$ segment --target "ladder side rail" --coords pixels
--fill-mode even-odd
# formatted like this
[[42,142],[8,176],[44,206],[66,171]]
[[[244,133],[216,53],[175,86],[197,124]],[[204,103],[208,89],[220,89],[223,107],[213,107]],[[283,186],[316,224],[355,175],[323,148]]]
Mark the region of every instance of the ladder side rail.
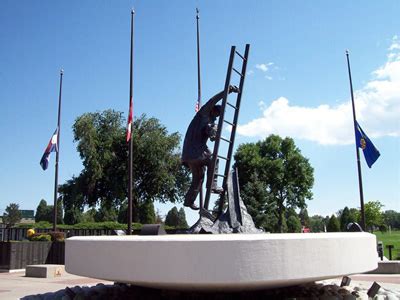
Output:
[[212,169],[211,178],[210,176],[208,184],[206,187],[206,195],[204,203],[204,207],[207,211],[208,209],[211,193],[211,186],[214,179],[215,173],[215,167],[217,162],[217,158],[222,130],[225,111],[225,107],[227,102],[229,91],[230,82],[233,65],[236,46],[232,46],[227,70],[227,74],[225,83],[223,99],[221,107],[221,110],[219,118],[218,127],[214,147],[211,165]]
[[[234,144],[236,133],[238,119],[239,115],[241,100],[244,84],[247,66],[250,45],[246,43],[245,51],[242,68],[242,72],[243,76],[240,81],[239,86],[239,94],[237,95],[236,106],[237,108],[234,113],[234,118],[233,122],[234,126],[232,126],[230,139],[231,143],[229,145],[226,164],[225,165],[225,170],[224,174],[225,176],[223,180],[223,184],[224,190],[227,183],[227,174],[229,173],[231,160],[232,158]],[[218,211],[218,215],[222,214],[223,206],[223,196],[222,194],[219,204]]]

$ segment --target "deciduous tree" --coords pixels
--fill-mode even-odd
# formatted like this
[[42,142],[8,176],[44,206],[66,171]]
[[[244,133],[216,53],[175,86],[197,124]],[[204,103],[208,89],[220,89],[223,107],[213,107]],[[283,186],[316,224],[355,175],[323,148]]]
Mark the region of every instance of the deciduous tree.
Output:
[[400,229],[400,212],[397,212],[393,210],[386,210],[383,214],[383,218],[385,223],[393,229]]
[[323,216],[317,215],[313,215],[315,216],[310,217],[309,223],[311,231],[314,232],[324,232],[326,224],[325,223],[325,219]]
[[366,226],[369,230],[373,231],[375,227],[379,227],[383,222],[383,215],[381,210],[384,206],[378,201],[370,201],[366,203],[365,202],[364,208],[365,214],[365,218]]
[[[311,190],[314,181],[313,174],[313,169],[306,158],[302,155],[300,150],[296,147],[293,139],[287,137],[283,139],[276,135],[271,135],[264,140],[254,143],[249,143],[240,145],[234,156],[235,160],[235,164],[239,171],[239,180],[241,190],[247,189],[248,192],[243,192],[243,199],[253,217],[259,222],[260,217],[259,214],[265,213],[266,209],[274,212],[278,221],[277,226],[279,232],[284,232],[284,214],[287,207],[300,208],[306,208],[306,200],[312,199],[312,194]],[[254,182],[255,177],[263,184],[254,186],[249,186],[249,182]],[[251,193],[252,189],[256,191],[252,197]]]
[[[98,204],[103,204],[117,208],[127,199],[128,169],[128,146],[125,139],[125,122],[121,113],[111,110],[101,112],[87,113],[77,118],[73,126],[74,140],[77,144],[77,149],[83,162],[84,168],[78,177],[73,177],[59,188],[63,199],[66,213],[70,210],[69,216],[73,216],[78,211],[82,212],[85,205],[94,206]],[[186,191],[189,182],[188,171],[181,166],[179,148],[180,137],[178,133],[169,134],[166,128],[156,119],[142,116],[134,121],[132,143],[133,141],[133,222],[139,222],[139,205],[146,201],[175,202],[181,199]]]

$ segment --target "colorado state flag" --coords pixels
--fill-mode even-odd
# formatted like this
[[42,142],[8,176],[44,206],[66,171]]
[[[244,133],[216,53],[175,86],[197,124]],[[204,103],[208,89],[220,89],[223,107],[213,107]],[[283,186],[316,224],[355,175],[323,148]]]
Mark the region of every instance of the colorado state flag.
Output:
[[42,157],[40,161],[40,164],[43,170],[45,170],[48,168],[49,158],[51,152],[56,152],[58,151],[57,142],[58,133],[58,129],[56,129],[49,142]]
[[126,141],[129,142],[130,138],[131,140],[132,132],[133,114],[133,100],[131,96],[130,101],[129,112],[127,125],[126,136]]
[[355,133],[356,137],[356,141],[357,147],[361,148],[363,151],[365,159],[370,169],[372,165],[373,165],[380,155],[379,151],[377,150],[371,141],[364,132],[361,128],[357,121],[356,122],[356,131]]

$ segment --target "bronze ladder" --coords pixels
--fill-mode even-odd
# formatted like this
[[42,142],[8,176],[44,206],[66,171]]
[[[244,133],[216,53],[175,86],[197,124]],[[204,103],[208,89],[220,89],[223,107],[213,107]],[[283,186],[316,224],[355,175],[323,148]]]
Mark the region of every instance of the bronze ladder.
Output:
[[[231,162],[238,119],[245,78],[248,59],[250,45],[246,43],[244,56],[236,51],[236,47],[232,45],[231,49],[226,78],[223,96],[216,137],[214,147],[211,165],[212,168],[211,179],[213,179],[218,176],[223,178],[222,188],[223,190],[220,196],[217,215],[219,216],[222,212],[224,203],[224,198],[227,188],[227,180]],[[236,103],[228,102],[229,88],[231,79],[232,71],[240,76],[239,91],[236,95]],[[210,198],[212,191],[211,189],[213,180],[209,180],[206,188],[206,192],[204,205],[204,209],[208,210]],[[215,169],[218,159],[222,159],[226,161],[225,166],[225,170],[223,174],[216,173]],[[234,109],[233,120],[225,120],[225,109],[227,105]],[[220,141],[228,143],[228,148],[227,155],[223,156],[219,154]],[[222,131],[225,123],[231,127],[231,133],[229,139],[222,136]],[[242,63],[241,72],[234,68],[234,60],[237,55]]]

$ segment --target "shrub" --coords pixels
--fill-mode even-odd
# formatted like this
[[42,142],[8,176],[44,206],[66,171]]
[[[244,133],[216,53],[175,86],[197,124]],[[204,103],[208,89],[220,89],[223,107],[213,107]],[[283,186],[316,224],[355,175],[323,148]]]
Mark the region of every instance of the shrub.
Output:
[[31,236],[30,240],[33,241],[51,241],[52,239],[50,235],[48,234],[42,234],[38,233],[40,234],[35,234]]
[[50,235],[51,239],[51,241],[63,242],[65,239],[65,233],[63,232],[49,232],[46,234]]

